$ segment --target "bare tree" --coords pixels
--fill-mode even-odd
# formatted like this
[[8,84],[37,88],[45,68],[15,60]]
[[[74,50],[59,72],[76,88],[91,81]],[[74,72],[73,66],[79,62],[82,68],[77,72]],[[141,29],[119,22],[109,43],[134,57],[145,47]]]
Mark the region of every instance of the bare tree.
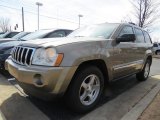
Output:
[[1,17],[0,20],[0,29],[4,32],[5,32],[9,31],[10,21],[10,19],[9,18],[5,18]]
[[140,27],[145,28],[153,26],[154,23],[158,20],[160,16],[159,9],[160,5],[158,1],[159,0],[131,0],[131,2],[135,10],[133,11],[135,12],[133,12],[137,20],[137,23]]

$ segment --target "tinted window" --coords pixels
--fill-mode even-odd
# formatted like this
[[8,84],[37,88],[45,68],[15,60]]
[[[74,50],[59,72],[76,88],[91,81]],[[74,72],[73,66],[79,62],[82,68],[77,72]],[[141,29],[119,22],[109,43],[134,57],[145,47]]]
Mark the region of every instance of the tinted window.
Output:
[[13,37],[11,38],[16,39],[17,39],[17,40],[23,37],[28,34],[30,33],[28,32],[21,32],[19,33]]
[[109,24],[105,23],[107,24],[102,24],[96,25],[86,26],[76,30],[70,34],[69,35],[68,37],[100,37],[104,38],[109,39],[110,37],[114,31],[119,25],[120,24]]
[[136,42],[139,43],[144,43],[145,41],[144,40],[144,36],[142,30],[135,28],[136,38]]
[[70,34],[72,31],[73,30],[66,30],[65,33],[66,31],[66,36]]
[[6,38],[11,38],[17,34],[19,33],[16,32],[12,32],[5,37]]
[[52,31],[54,30],[38,30],[38,31],[31,33],[21,38],[21,40],[32,40],[42,38]]
[[153,44],[154,47],[158,47],[158,45],[157,44]]
[[144,32],[145,39],[146,43],[152,43],[151,40],[151,39],[148,33],[146,32]]
[[129,26],[125,26],[121,31],[119,35],[119,37],[126,34],[135,34],[133,32],[133,28]]
[[54,32],[53,32],[46,36],[45,38],[49,38],[60,37],[65,37],[66,36],[64,31],[56,31]]
[[7,32],[5,33],[1,35],[0,34],[0,38],[5,38],[8,34],[9,36],[10,32]]

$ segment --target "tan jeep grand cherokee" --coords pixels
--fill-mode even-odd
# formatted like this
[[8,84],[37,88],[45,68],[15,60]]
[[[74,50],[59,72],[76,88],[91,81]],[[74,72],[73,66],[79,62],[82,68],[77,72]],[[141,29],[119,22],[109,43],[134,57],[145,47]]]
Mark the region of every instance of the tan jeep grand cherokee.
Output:
[[44,99],[49,99],[53,97],[61,96],[65,97],[66,103],[74,110],[78,112],[85,112],[90,110],[94,108],[97,103],[102,95],[104,88],[109,81],[115,80],[131,75],[136,74],[138,80],[143,81],[147,79],[149,74],[150,68],[152,61],[152,45],[150,37],[147,32],[136,26],[131,24],[112,24],[106,23],[102,24],[87,26],[79,29],[75,31],[65,38],[54,38],[39,40],[31,42],[25,43],[14,48],[12,55],[6,61],[6,68],[9,72],[12,75],[16,78],[19,84],[24,90],[27,94],[38,97]]

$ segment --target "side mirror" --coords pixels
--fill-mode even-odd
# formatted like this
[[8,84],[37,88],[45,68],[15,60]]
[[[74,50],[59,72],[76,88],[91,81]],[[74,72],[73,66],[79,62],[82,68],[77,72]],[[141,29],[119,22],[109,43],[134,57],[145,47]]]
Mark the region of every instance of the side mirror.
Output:
[[116,38],[116,42],[118,43],[123,42],[133,42],[137,39],[136,38],[135,34],[125,34],[120,37]]

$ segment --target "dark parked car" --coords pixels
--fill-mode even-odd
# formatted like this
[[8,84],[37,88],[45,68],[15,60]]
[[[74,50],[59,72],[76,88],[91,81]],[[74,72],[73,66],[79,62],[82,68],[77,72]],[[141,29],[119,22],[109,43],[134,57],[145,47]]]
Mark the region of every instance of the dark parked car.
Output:
[[7,32],[5,33],[0,35],[0,39],[7,38],[11,38],[20,32]]
[[0,35],[4,34],[4,32],[0,32]]
[[4,43],[1,43],[0,46],[0,69],[4,69],[4,63],[6,59],[10,56],[12,48],[15,46],[16,46],[26,41],[31,40],[46,38],[60,37],[64,37],[68,35],[68,34],[72,32],[72,30],[64,29],[48,29],[46,30],[40,30],[29,34],[23,37],[16,41],[12,41]]
[[21,32],[17,34],[11,38],[6,38],[0,39],[0,43],[2,43],[12,41],[16,41],[25,36],[29,34],[31,32]]
[[154,54],[159,55],[160,55],[160,43],[154,43],[153,46],[153,50]]

